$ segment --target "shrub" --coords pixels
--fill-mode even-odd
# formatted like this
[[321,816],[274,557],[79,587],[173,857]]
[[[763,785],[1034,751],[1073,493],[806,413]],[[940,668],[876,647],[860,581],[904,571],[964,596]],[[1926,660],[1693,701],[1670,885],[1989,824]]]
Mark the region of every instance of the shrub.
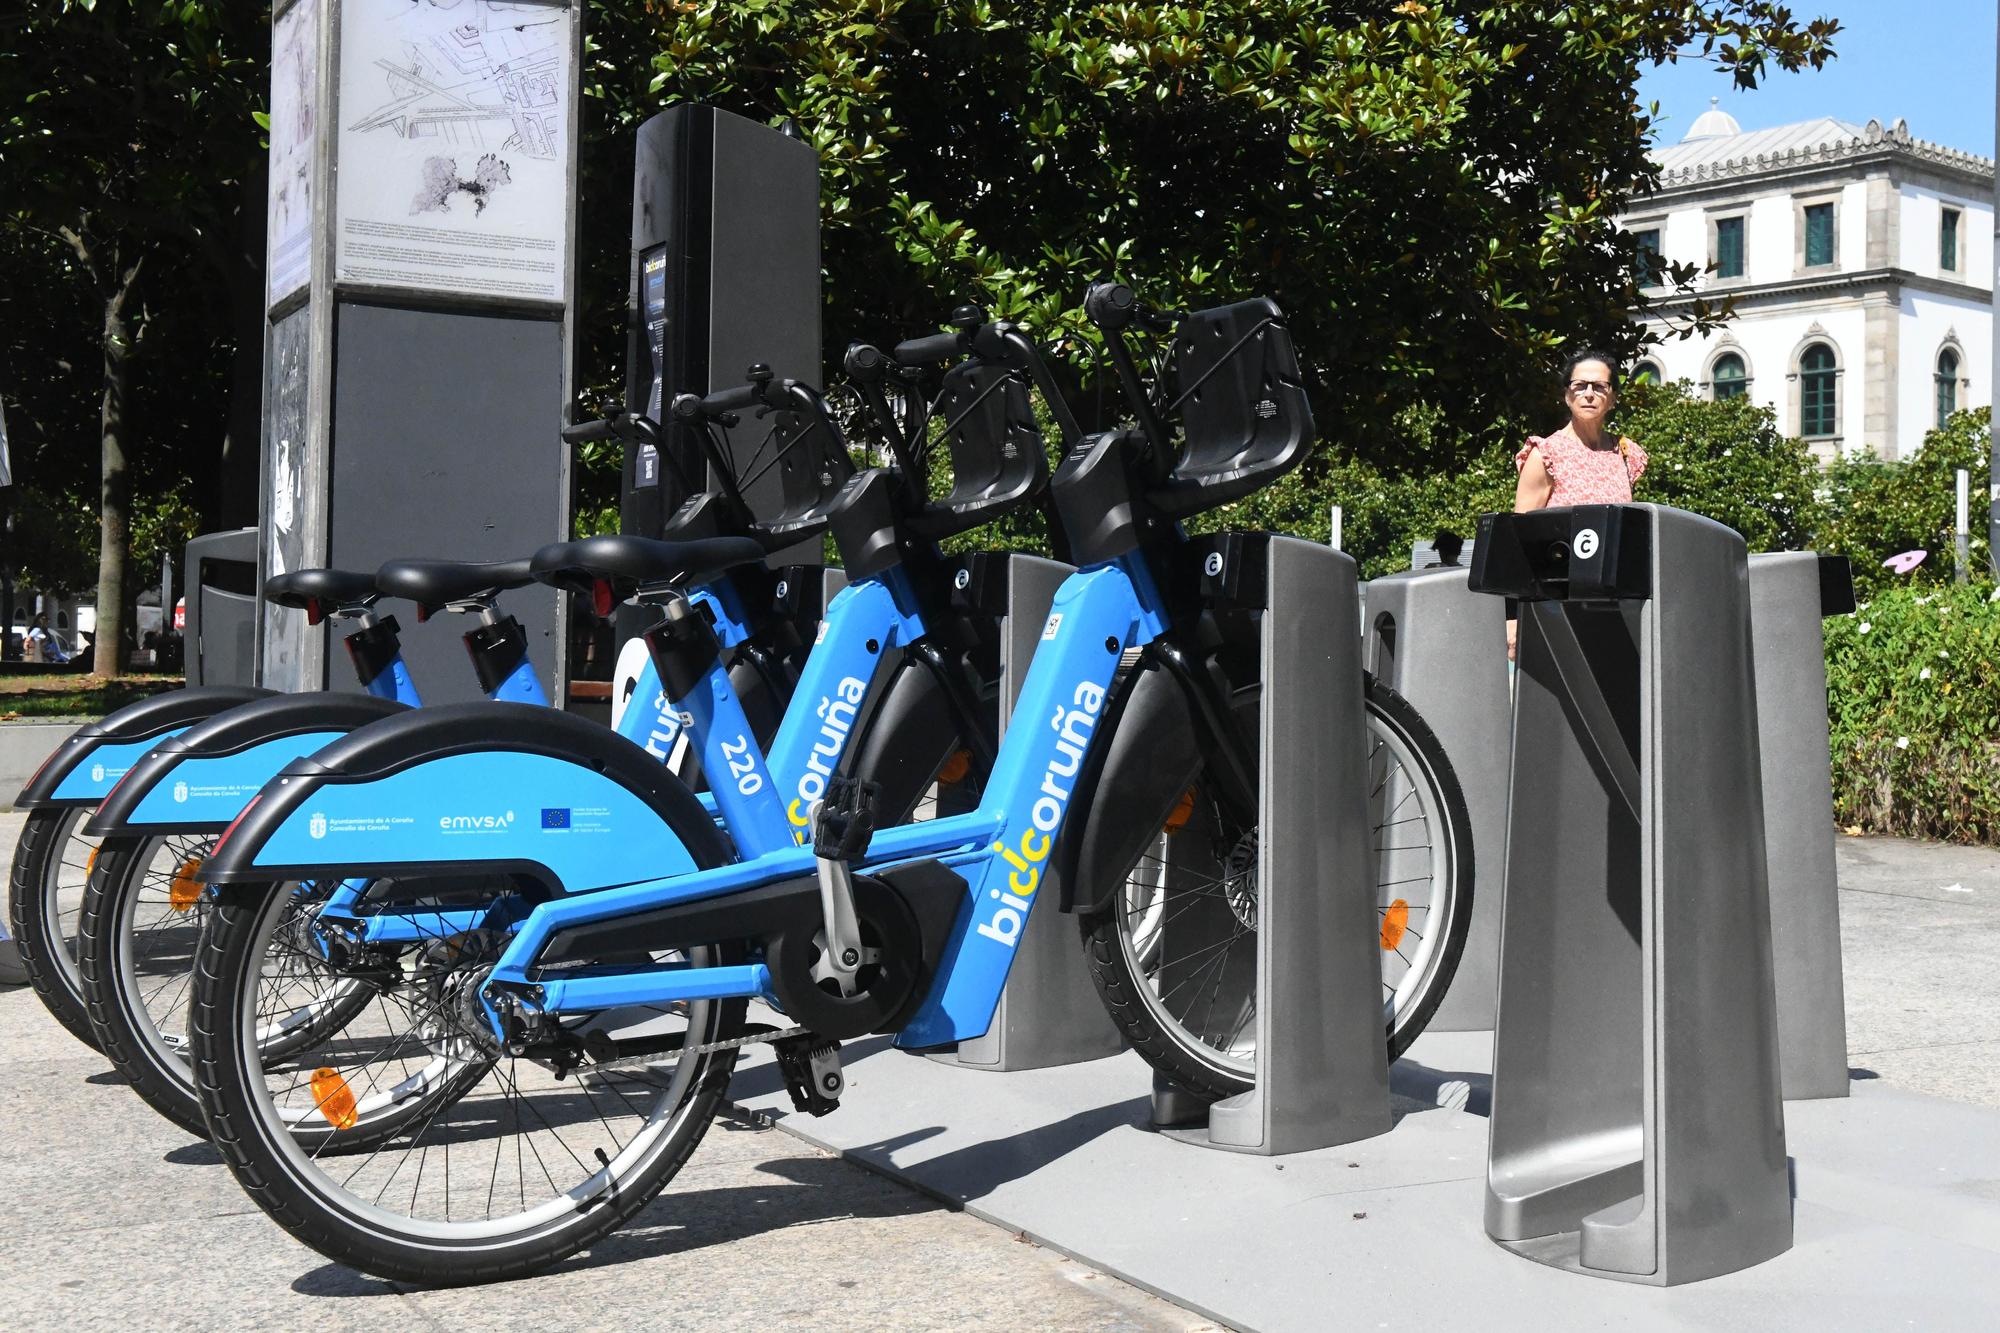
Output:
[[[1865,596],[1906,584],[1944,584],[1954,579],[1955,469],[1966,468],[1972,475],[1972,533],[1968,549],[1973,570],[1988,570],[1990,555],[1980,497],[1985,493],[1990,443],[1989,409],[1955,413],[1943,428],[1929,432],[1919,449],[1904,461],[1883,462],[1854,455],[1836,462],[1825,475],[1826,517],[1818,536],[1818,550],[1847,555],[1854,566],[1858,594]],[[1912,549],[1925,549],[1929,556],[1910,576],[1898,575],[1881,567],[1885,558]]]
[[1745,398],[1717,402],[1692,397],[1684,385],[1652,386],[1635,384],[1618,412],[1617,426],[1646,450],[1650,463],[1635,487],[1635,499],[1690,510],[1730,526],[1742,534],[1752,552],[1811,548],[1823,512],[1815,494],[1822,483],[1818,465],[1803,441],[1783,435],[1772,411]]
[[1990,584],[1894,588],[1877,595],[1852,614],[1827,621],[1825,631],[1832,782],[1837,821],[1873,832],[1988,844],[2000,842],[2000,632],[2000,607]]

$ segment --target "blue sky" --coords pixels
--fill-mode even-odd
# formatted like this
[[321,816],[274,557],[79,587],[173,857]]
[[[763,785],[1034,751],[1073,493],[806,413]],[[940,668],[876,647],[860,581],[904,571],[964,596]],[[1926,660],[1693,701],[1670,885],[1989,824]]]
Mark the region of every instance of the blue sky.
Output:
[[1886,125],[1903,116],[1914,136],[1964,151],[1993,156],[1995,139],[1996,0],[1791,0],[1791,7],[1802,22],[1819,15],[1838,18],[1844,27],[1833,43],[1838,56],[1819,72],[1769,73],[1759,89],[1739,93],[1712,63],[1690,59],[1646,73],[1640,85],[1641,101],[1658,101],[1661,109],[1660,142],[1677,142],[1713,96],[1748,131],[1827,116],[1862,124],[1874,117]]

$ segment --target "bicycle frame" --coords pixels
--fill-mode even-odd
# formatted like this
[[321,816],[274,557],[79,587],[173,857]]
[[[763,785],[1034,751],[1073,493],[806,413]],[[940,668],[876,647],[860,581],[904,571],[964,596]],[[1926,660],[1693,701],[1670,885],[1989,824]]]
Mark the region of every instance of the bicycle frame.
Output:
[[[956,871],[967,884],[967,897],[928,996],[895,1039],[899,1046],[922,1047],[979,1036],[989,1026],[1052,848],[1123,651],[1157,639],[1168,628],[1165,608],[1142,558],[1135,553],[1073,574],[1059,590],[992,774],[978,810],[877,834],[862,869],[930,858]],[[537,905],[517,927],[486,985],[532,991],[536,1008],[551,1014],[582,1014],[627,1005],[748,996],[775,1000],[770,973],[762,962],[720,967],[673,966],[532,978],[537,956],[557,932],[666,906],[750,889],[813,873],[812,850],[795,846],[712,870],[684,873]]]
[[[371,861],[384,864],[454,860],[466,835],[477,835],[489,858],[543,869],[573,893],[631,882],[634,857],[663,858],[648,872],[692,871],[693,862],[672,838],[648,839],[660,821],[640,802],[592,776],[571,779],[536,755],[459,754],[364,784],[329,784],[314,794],[312,811],[288,818],[258,849],[253,865],[283,865],[325,859],[327,832],[353,830],[368,834]],[[809,839],[811,811],[851,741],[854,721],[879,681],[878,667],[890,649],[920,639],[926,628],[905,570],[895,568],[847,586],[829,603],[815,644],[766,758],[752,741],[747,719],[719,661],[687,698],[668,700],[650,660],[634,696],[654,690],[654,707],[627,709],[628,736],[686,732],[700,747],[703,770],[711,779],[703,804],[729,833],[746,862],[796,848]],[[318,916],[366,943],[402,943],[486,924],[486,910],[436,913],[365,912],[366,879],[350,878],[330,896]],[[438,823],[421,823],[401,811],[438,807],[442,793],[515,786],[538,794],[540,821],[532,829],[512,809],[440,816]]]

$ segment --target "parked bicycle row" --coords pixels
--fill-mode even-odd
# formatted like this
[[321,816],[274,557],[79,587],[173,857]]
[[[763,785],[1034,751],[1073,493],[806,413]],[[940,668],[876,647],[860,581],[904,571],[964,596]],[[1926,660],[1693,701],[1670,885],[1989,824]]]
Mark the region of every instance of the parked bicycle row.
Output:
[[[846,355],[844,374],[888,445],[887,465],[859,470],[820,392],[757,367],[740,387],[674,400],[665,424],[635,413],[569,431],[652,442],[684,497],[661,540],[623,536],[559,543],[502,564],[400,559],[371,572],[305,569],[271,580],[269,601],[341,625],[362,693],[192,689],[139,703],[81,731],[53,754],[18,802],[31,813],[12,864],[12,920],[39,995],[75,1035],[98,1046],[156,1110],[215,1143],[252,1197],[291,1233],[343,1263],[409,1281],[462,1282],[524,1274],[592,1243],[660,1192],[699,1142],[743,1046],[769,1044],[800,1109],[823,1114],[839,1103],[839,1043],[879,1031],[907,1050],[936,1049],[986,1032],[1030,910],[1050,895],[1076,913],[1089,965],[1127,1041],[1178,1085],[1207,1098],[1242,1092],[1255,1080],[1258,793],[1255,599],[1229,593],[1218,543],[1187,537],[1180,521],[1271,483],[1305,456],[1314,427],[1280,309],[1266,299],[1176,314],[1099,283],[1087,300],[1127,395],[1133,427],[1083,436],[1027,330],[962,309],[947,333]],[[1413,1041],[1449,984],[1469,917],[1473,865],[1451,766],[1407,704],[1359,675],[1324,685],[1366,696],[1383,956],[1383,1030],[1391,1056]],[[642,618],[646,665],[612,730],[549,708],[504,595],[537,580]],[[1054,596],[1017,701],[1001,700],[1004,554],[944,546],[1005,514],[1042,515],[1048,547],[1077,568]],[[387,602],[470,618],[464,639],[487,702],[422,708]],[[771,568],[771,557],[828,533],[846,583],[821,607],[813,568]],[[753,514],[743,490],[767,468],[782,481],[778,512]],[[725,432],[760,436],[738,468]]]

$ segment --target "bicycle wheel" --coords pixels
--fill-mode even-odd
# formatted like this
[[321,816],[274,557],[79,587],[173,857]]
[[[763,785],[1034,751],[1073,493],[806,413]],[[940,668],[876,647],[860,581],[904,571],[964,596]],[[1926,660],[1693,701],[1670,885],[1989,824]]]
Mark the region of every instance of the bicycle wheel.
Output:
[[[594,1071],[536,1041],[499,1049],[486,1027],[476,993],[505,939],[476,932],[371,952],[347,961],[346,979],[368,990],[367,1008],[344,1027],[275,1060],[259,1050],[259,1034],[298,1003],[277,984],[298,944],[286,893],[277,888],[254,894],[239,890],[215,907],[197,964],[193,1051],[196,1074],[212,1138],[244,1188],[287,1232],[337,1261],[389,1278],[443,1286],[521,1276],[574,1253],[617,1226],[659,1192],[697,1146],[727,1086],[736,1051],[700,1048],[741,1029],[742,1000],[622,1010],[567,1022],[561,1034],[571,1054],[604,1039],[673,1044],[641,1068]],[[703,950],[661,964],[709,962],[715,951]]]
[[[1183,1087],[1220,1097],[1247,1091],[1255,1082],[1257,828],[1234,821],[1199,779],[1131,869],[1105,909],[1080,917],[1091,973],[1125,1038],[1154,1066]],[[1457,780],[1436,738],[1414,709],[1399,694],[1369,677],[1366,688],[1370,819],[1376,868],[1385,1029],[1392,1061],[1419,1035],[1441,1002],[1456,969],[1470,923],[1473,877],[1470,830]],[[1238,694],[1239,711],[1255,707],[1255,688]]]
[[95,1048],[76,952],[76,940],[85,889],[99,840],[81,832],[95,810],[89,806],[30,811],[17,844],[10,874],[10,927],[31,985],[50,1013],[77,1038]]
[[[158,837],[112,836],[102,844],[85,898],[79,940],[79,959],[90,1018],[100,1047],[143,1100],[189,1133],[206,1135],[188,1052],[187,1028],[195,952],[212,903],[199,872],[215,840],[208,834],[172,834]],[[329,972],[323,960],[301,950],[289,952],[288,992],[297,999],[293,1008],[269,1021],[260,1035],[260,1048],[267,1059],[281,1058],[300,1044],[339,1029],[368,1003],[364,989]],[[323,896],[308,888],[294,888],[291,900],[294,927]]]

